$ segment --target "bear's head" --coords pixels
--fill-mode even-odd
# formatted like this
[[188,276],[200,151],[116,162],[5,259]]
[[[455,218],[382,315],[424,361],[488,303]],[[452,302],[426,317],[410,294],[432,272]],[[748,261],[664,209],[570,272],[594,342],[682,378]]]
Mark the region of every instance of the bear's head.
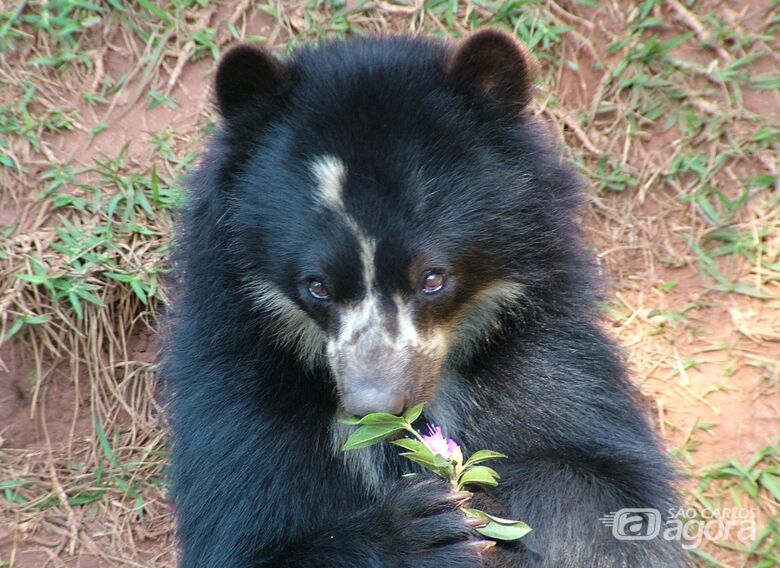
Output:
[[397,413],[418,402],[430,402],[436,395],[438,381],[447,368],[465,364],[484,347],[505,337],[507,328],[533,311],[548,292],[565,286],[564,270],[554,263],[563,244],[558,235],[568,189],[574,179],[560,169],[557,154],[524,109],[531,98],[534,63],[517,42],[505,33],[486,29],[455,45],[410,38],[358,39],[301,50],[285,61],[253,47],[241,46],[225,54],[216,76],[216,101],[224,122],[220,137],[232,158],[221,187],[228,204],[224,222],[230,233],[229,254],[240,270],[244,292],[261,318],[261,332],[309,366],[332,376],[343,411],[358,415],[379,411]]

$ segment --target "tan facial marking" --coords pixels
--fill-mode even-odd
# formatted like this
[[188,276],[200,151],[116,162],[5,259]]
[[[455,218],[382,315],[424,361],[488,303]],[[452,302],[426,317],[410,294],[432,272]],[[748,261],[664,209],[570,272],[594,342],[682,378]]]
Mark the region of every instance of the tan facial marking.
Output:
[[521,283],[507,280],[499,280],[492,283],[475,294],[455,315],[452,319],[452,347],[450,354],[455,361],[461,360],[469,355],[490,336],[491,332],[500,329],[502,315],[506,310],[510,310],[522,296],[525,288]]
[[297,305],[272,283],[260,277],[253,278],[248,277],[244,284],[244,288],[253,300],[254,305],[259,309],[264,309],[270,314],[274,333],[272,335],[280,345],[291,348],[305,365],[312,367],[323,361],[327,338],[325,332]]

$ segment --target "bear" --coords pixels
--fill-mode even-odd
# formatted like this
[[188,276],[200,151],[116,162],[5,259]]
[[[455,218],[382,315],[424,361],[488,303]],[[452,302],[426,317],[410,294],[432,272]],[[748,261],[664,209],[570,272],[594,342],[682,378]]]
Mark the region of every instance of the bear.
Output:
[[[255,46],[239,45],[226,53],[217,66],[214,91],[220,121],[190,182],[173,257],[172,297],[162,365],[172,439],[170,473],[181,568],[318,567],[677,567],[690,563],[680,542],[661,538],[619,538],[600,520],[623,509],[651,509],[662,524],[677,504],[673,471],[645,415],[620,354],[599,324],[600,282],[577,221],[584,196],[583,183],[529,107],[537,65],[524,48],[507,32],[487,28],[455,42],[400,35],[330,40],[300,48],[283,59]],[[436,425],[467,452],[489,448],[509,457],[492,463],[501,477],[499,486],[472,493],[458,491],[400,456],[390,443],[347,453],[340,450],[351,429],[341,419],[376,412],[400,413],[420,403],[426,404],[418,426]],[[482,538],[459,508],[470,501],[495,514],[526,521],[534,530],[520,541],[498,543]]]

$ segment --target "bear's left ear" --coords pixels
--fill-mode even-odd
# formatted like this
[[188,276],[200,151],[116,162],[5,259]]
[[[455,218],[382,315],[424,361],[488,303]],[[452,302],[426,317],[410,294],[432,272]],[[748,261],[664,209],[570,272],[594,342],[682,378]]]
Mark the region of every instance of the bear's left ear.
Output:
[[474,89],[503,106],[519,112],[530,102],[537,64],[522,45],[507,33],[493,29],[486,29],[473,34],[460,43],[451,54],[446,65],[447,76],[456,88],[470,90]]
[[248,45],[239,45],[226,53],[221,59],[216,72],[215,88],[218,108],[223,117],[229,119],[246,109],[250,109],[255,113],[266,114],[290,87],[290,71],[283,62],[267,51]]

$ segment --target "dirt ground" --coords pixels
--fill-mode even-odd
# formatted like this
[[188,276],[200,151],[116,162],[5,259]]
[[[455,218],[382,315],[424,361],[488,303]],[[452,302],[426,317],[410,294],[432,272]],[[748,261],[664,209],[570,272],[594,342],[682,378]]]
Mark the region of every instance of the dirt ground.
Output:
[[165,308],[163,278],[173,216],[185,177],[215,120],[209,92],[217,54],[241,37],[283,52],[292,45],[332,35],[400,31],[459,37],[486,24],[512,30],[538,56],[541,70],[533,111],[561,141],[588,183],[589,203],[583,220],[605,280],[604,324],[620,343],[652,417],[680,473],[680,487],[686,503],[697,510],[743,507],[755,512],[759,531],[751,543],[732,538],[704,542],[693,554],[702,566],[780,566],[780,169],[780,10],[775,2],[592,1],[484,2],[180,2],[99,3],[92,9],[68,1],[0,6],[0,301],[0,437],[0,568],[133,566],[162,568],[175,566],[171,507],[164,483],[166,438],[153,367],[159,343],[156,318]]

